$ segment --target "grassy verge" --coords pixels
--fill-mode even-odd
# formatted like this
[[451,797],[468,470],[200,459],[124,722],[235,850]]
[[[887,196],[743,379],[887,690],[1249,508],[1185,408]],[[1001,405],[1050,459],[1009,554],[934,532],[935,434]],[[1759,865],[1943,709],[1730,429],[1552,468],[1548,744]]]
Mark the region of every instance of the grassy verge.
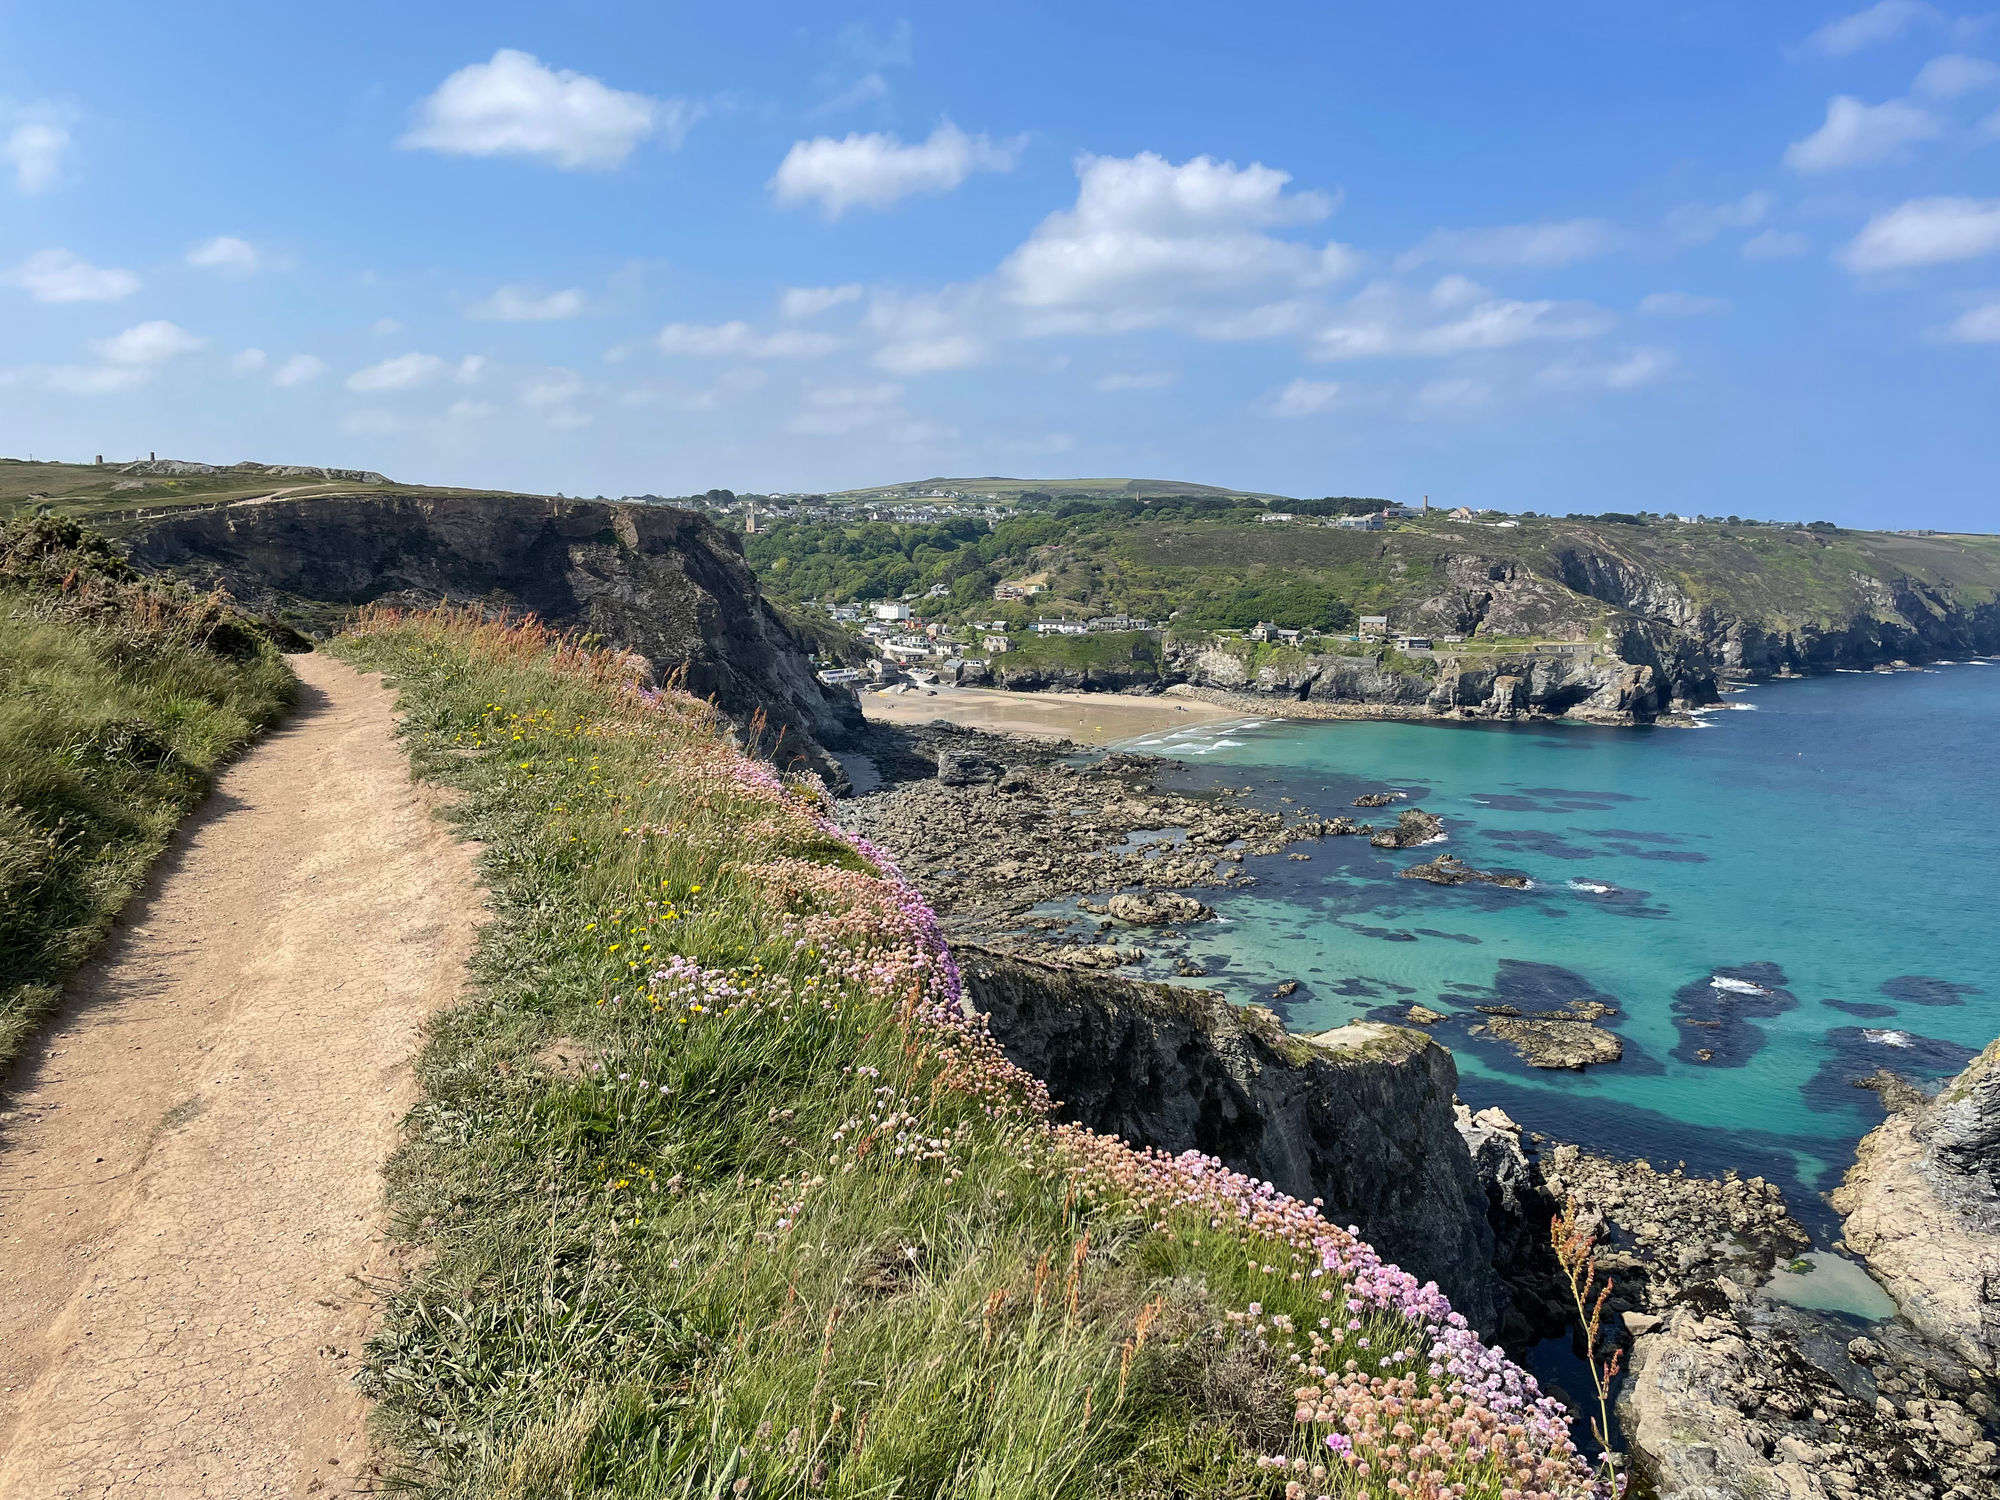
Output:
[[274,648],[220,600],[137,578],[98,538],[69,522],[42,517],[0,526],[0,1071],[10,1063],[30,1030],[51,1010],[64,979],[95,948],[181,819],[206,796],[214,770],[281,714],[291,700],[293,679]]
[[1313,1211],[1194,1156],[1169,1161],[1049,1121],[1046,1093],[957,1012],[957,974],[922,901],[871,848],[839,831],[817,783],[785,781],[721,743],[706,705],[632,687],[616,658],[462,615],[365,618],[332,649],[397,684],[416,770],[463,791],[456,815],[479,841],[496,915],[482,938],[471,999],[435,1020],[419,1065],[424,1094],[392,1171],[392,1202],[425,1270],[395,1291],[367,1365],[380,1416],[412,1487],[437,1496],[966,1497],[1592,1494],[1556,1408],[1424,1289]]

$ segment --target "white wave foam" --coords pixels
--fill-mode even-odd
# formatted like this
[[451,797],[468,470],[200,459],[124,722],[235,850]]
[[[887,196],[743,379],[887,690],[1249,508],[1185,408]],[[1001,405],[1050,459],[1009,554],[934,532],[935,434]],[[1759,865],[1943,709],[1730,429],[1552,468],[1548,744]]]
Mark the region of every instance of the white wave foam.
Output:
[[1612,893],[1617,889],[1613,886],[1605,883],[1579,879],[1573,879],[1568,882],[1570,888],[1594,894],[1607,894]]
[[1914,1044],[1914,1038],[1907,1032],[1896,1030],[1863,1029],[1864,1039],[1872,1043],[1900,1048],[1911,1048]]
[[1710,986],[1715,989],[1729,993],[1753,995],[1766,995],[1770,991],[1750,981],[1724,976],[1713,976],[1710,981]]

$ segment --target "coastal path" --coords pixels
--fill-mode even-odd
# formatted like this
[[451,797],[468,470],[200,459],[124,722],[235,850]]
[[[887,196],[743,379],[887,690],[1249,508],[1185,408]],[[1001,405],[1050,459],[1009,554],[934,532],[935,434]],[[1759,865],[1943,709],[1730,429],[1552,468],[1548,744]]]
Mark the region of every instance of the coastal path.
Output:
[[379,683],[322,654],[290,658],[303,684],[297,712],[222,775],[216,791],[178,836],[98,957],[70,983],[63,1008],[0,1087],[0,1500],[113,1496],[184,1500],[341,1494],[371,1484],[363,1401],[350,1384],[372,1316],[369,1282],[397,1274],[385,1233],[382,1168],[416,1092],[409,1066],[425,1016],[458,995],[480,908],[471,850],[432,817],[393,735],[392,698]]

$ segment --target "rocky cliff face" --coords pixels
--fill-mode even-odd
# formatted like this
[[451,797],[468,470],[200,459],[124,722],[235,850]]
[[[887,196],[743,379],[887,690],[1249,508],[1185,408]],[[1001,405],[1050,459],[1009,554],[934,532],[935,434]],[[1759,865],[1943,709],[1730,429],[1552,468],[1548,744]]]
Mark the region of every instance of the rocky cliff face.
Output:
[[2000,1372],[2000,1041],[1995,1041],[1932,1101],[1909,1104],[1862,1140],[1855,1163],[1830,1201],[1844,1216],[1847,1247],[1863,1256],[1905,1316],[1918,1328],[1988,1374]]
[[1012,1060],[1046,1081],[1065,1119],[1166,1151],[1200,1150],[1303,1200],[1322,1200],[1329,1220],[1355,1225],[1386,1259],[1438,1284],[1470,1321],[1489,1333],[1497,1326],[1505,1299],[1492,1273],[1493,1243],[1485,1196],[1452,1116],[1457,1073],[1450,1053],[1420,1032],[1362,1022],[1312,1037],[1289,1036],[1268,1012],[1236,1009],[1213,993],[1125,981],[965,945],[957,951],[970,1001]]
[[648,658],[660,680],[674,680],[718,705],[742,727],[763,713],[762,747],[787,764],[796,756],[837,775],[821,748],[842,745],[861,725],[853,695],[819,684],[803,646],[762,597],[735,538],[693,513],[670,508],[478,495],[440,497],[387,494],[245,504],[157,521],[129,535],[125,544],[135,566],[225,586],[251,609],[331,627],[353,608],[372,601],[414,608],[450,601],[533,613],[552,624],[591,633]]
[[1676,707],[1716,701],[1713,675],[1666,662],[1645,632],[1636,632],[1636,640],[1618,652],[1440,653],[1432,657],[1381,654],[1347,655],[1290,650],[1254,652],[1239,643],[1173,642],[1166,649],[1167,680],[1197,687],[1275,696],[1310,703],[1396,706],[1451,717],[1513,718],[1540,714],[1609,723],[1647,722]]

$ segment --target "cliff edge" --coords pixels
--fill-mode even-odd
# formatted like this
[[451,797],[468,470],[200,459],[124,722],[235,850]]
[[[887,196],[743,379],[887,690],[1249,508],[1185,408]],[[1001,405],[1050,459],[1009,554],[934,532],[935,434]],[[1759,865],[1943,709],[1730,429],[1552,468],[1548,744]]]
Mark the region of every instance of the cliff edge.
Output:
[[1493,1272],[1493,1235],[1486,1218],[1486,1197],[1454,1119],[1455,1063],[1447,1050],[1419,1031],[1361,1022],[1314,1036],[1289,1035],[1269,1012],[1235,1007],[1213,992],[1131,981],[1029,960],[974,945],[957,945],[968,1000],[1013,1062],[1045,1081],[1063,1119],[1171,1153],[1198,1149],[1297,1198],[1322,1201],[1329,1221],[1355,1225],[1383,1256],[1417,1277],[1434,1280],[1471,1323],[1488,1333],[1499,1324],[1506,1297]]
[[2000,1041],[1993,1042],[1931,1101],[1911,1104],[1868,1134],[1831,1204],[1845,1217],[1844,1237],[1914,1325],[1990,1375],[2000,1363]]
[[697,697],[711,698],[741,727],[764,715],[760,748],[786,765],[798,758],[840,780],[822,748],[843,746],[862,724],[853,695],[819,683],[804,645],[763,597],[734,537],[693,512],[666,507],[493,495],[428,496],[392,494],[252,502],[166,518],[131,531],[124,544],[134,565],[209,585],[220,583],[248,607],[309,629],[335,629],[364,603],[422,608],[448,601],[536,615],[549,624],[586,633],[647,658],[659,682],[675,681]]

